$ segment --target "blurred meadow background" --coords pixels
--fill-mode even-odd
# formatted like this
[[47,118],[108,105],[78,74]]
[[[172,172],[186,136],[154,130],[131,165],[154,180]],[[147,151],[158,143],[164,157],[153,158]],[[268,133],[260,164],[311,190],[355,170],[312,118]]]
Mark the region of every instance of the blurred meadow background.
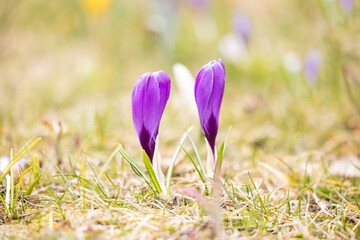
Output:
[[[0,206],[0,234],[1,238],[78,239],[190,239],[280,238],[359,239],[360,209],[360,2],[348,0],[273,0],[253,1],[231,0],[70,0],[56,1],[34,0],[0,0],[0,155],[7,156],[17,153],[28,141],[41,137],[39,143],[25,154],[26,164],[23,169],[34,165],[15,186],[20,192],[11,212]],[[172,81],[171,95],[160,125],[160,147],[165,171],[182,135],[188,127],[195,126],[191,133],[204,160],[206,151],[197,116],[175,79],[173,68],[176,63],[184,64],[195,78],[203,64],[223,58],[227,76],[217,141],[219,147],[231,125],[231,132],[224,159],[222,175],[233,200],[224,192],[218,200],[206,196],[206,201],[218,203],[218,219],[209,213],[205,203],[197,199],[181,197],[176,189],[187,188],[203,189],[194,167],[183,152],[178,156],[172,187],[173,199],[165,203],[151,195],[148,188],[121,157],[115,150],[115,144],[119,144],[142,165],[141,150],[132,122],[131,107],[131,93],[136,80],[142,73],[163,70],[168,73]],[[194,155],[189,143],[185,141],[184,148]],[[2,180],[1,194],[5,195],[5,180]],[[36,184],[32,184],[37,175],[41,175]]]

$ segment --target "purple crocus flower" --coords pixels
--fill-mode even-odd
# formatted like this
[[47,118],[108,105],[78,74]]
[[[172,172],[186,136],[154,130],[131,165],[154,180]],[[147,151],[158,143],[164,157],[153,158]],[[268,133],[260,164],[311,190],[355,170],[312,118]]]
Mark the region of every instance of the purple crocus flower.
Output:
[[188,0],[188,1],[193,9],[196,10],[200,10],[208,7],[208,6],[210,2],[210,0]]
[[162,71],[151,73],[144,73],[136,82],[132,95],[132,107],[133,123],[141,145],[152,162],[154,154],[159,125],[164,110],[170,94],[171,82],[169,76]]
[[247,44],[248,44],[251,36],[251,20],[249,16],[247,14],[236,12],[233,16],[233,26],[234,30],[239,37]]
[[218,63],[216,60],[210,62],[202,67],[196,78],[195,87],[195,100],[197,105],[201,126],[202,132],[206,138],[212,150],[214,157],[215,155],[215,143],[217,132],[218,132],[219,114],[223,96],[225,85],[225,76],[226,76],[224,63],[220,58]]
[[350,13],[352,9],[354,1],[355,0],[339,0],[341,7],[348,13]]
[[313,83],[315,83],[316,80],[320,69],[322,59],[320,53],[316,50],[310,50],[307,54],[305,59],[304,66],[304,73],[305,77]]

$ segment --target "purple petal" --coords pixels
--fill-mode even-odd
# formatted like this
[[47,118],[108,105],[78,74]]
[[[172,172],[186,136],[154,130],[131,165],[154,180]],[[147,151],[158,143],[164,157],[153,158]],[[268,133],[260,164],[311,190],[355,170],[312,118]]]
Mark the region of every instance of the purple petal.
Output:
[[160,109],[164,109],[170,94],[171,81],[169,76],[164,72],[162,71],[158,71],[160,72],[155,72],[154,75],[157,81],[158,81],[160,93]]
[[210,114],[209,118],[207,118],[205,122],[201,125],[205,126],[203,127],[202,128],[203,133],[207,140],[214,154],[215,148],[215,143],[218,130],[218,117],[214,116],[214,114]]
[[141,145],[151,160],[152,160],[155,148],[155,144],[159,126],[163,112],[169,97],[171,84],[169,76],[163,71],[152,73],[145,73],[139,78],[135,85],[132,96],[132,109],[134,126],[140,141]]
[[224,91],[225,85],[225,68],[223,63],[221,59],[218,60],[220,62],[212,61],[202,67],[196,79],[195,88],[195,98],[198,109],[201,126],[202,131],[209,143],[214,153],[215,143],[216,137],[218,130],[219,115]]
[[136,83],[132,93],[132,107],[133,121],[135,129],[138,135],[140,135],[139,134],[143,127],[143,117],[142,108],[143,100],[145,96],[146,92],[146,84],[150,75],[150,73],[144,73],[144,74],[140,76]]
[[188,1],[194,10],[200,10],[208,7],[210,0],[188,0]]
[[353,7],[354,0],[340,0],[340,4],[343,9],[348,13],[350,13]]
[[226,76],[225,66],[222,59],[220,57],[219,62],[221,65],[224,72],[224,76]]
[[147,82],[147,84],[146,91],[142,100],[143,100],[142,105],[142,111],[143,127],[148,130],[151,136],[153,136],[156,134],[157,128],[160,122],[161,116],[163,110],[159,107],[160,101],[160,95],[159,84],[156,80],[152,73]]
[[247,44],[248,44],[251,34],[251,21],[249,16],[243,13],[235,13],[233,16],[233,27],[235,31],[242,40]]
[[321,60],[322,61],[320,53],[316,50],[310,50],[307,54],[305,59],[304,68],[304,73],[305,77],[313,83],[315,83],[316,79],[317,79],[321,64]]
[[198,109],[201,125],[203,126],[204,120],[205,122],[207,106],[209,102],[211,96],[213,84],[213,71],[211,67],[210,67],[208,63],[207,65],[203,66],[196,78],[195,87],[195,98]]
[[156,138],[154,139],[150,134],[148,130],[144,127],[143,127],[139,133],[138,135],[140,143],[142,147],[145,151],[149,158],[152,160],[153,158],[155,147],[156,142]]

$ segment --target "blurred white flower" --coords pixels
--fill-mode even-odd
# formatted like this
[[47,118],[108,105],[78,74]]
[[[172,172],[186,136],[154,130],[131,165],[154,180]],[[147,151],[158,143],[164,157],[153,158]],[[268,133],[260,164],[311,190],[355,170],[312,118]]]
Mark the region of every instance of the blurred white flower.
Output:
[[239,38],[235,35],[230,33],[230,34],[225,35],[224,37],[219,40],[218,48],[221,55],[225,60],[232,62],[237,62],[240,60],[244,59],[247,55],[247,53],[246,44],[242,38]]
[[292,52],[289,52],[285,54],[283,58],[283,64],[286,69],[290,72],[295,73],[299,73],[302,67],[301,61],[299,57],[296,53]]
[[343,156],[331,156],[328,158],[332,161],[328,169],[329,172],[334,175],[341,176],[345,176],[351,178],[356,177],[360,177],[360,171],[358,167],[360,166],[360,159],[358,156],[354,155],[347,155]]
[[[4,156],[0,158],[0,173],[2,173],[6,169],[10,162],[10,158],[6,156]],[[17,173],[21,172],[22,168],[24,167],[26,163],[26,159],[24,158],[22,158],[16,162],[13,166],[13,170],[17,172]]]
[[[6,191],[5,202],[7,206],[9,206],[10,200],[10,187],[11,189],[10,180],[10,175],[9,173],[5,176],[6,184]],[[10,163],[10,158],[6,156],[4,156],[0,158],[0,174],[7,169]],[[22,158],[16,162],[13,166],[13,170],[19,174],[26,163],[26,159],[24,158]]]
[[173,70],[175,82],[179,91],[180,96],[181,100],[183,103],[187,108],[192,115],[196,115],[197,111],[194,94],[194,87],[195,83],[194,78],[190,71],[189,71],[187,67],[182,64],[176,62],[173,66]]

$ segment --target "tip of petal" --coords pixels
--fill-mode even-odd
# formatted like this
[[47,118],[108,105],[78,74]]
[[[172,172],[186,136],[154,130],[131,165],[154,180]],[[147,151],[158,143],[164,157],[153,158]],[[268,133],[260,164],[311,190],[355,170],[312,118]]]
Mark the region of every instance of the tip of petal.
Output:
[[223,69],[224,73],[224,75],[226,75],[225,66],[223,61],[220,57],[219,60],[219,62]]

